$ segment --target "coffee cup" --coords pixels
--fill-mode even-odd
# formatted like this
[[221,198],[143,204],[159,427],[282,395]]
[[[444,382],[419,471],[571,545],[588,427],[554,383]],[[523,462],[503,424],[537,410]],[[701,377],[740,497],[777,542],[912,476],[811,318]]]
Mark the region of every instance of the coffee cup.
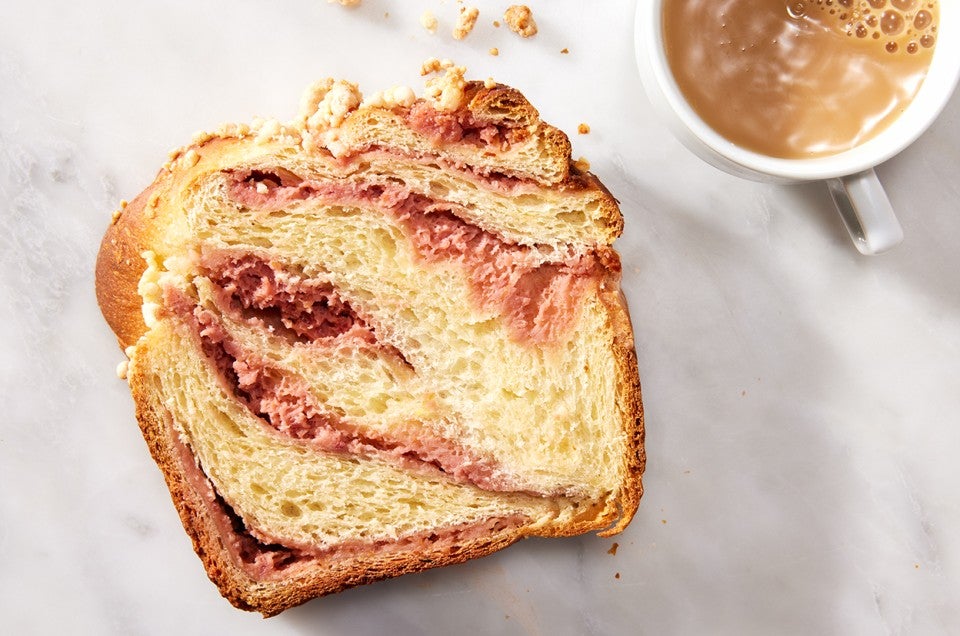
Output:
[[[699,65],[713,54],[703,50],[684,67],[677,62],[677,48],[686,45],[685,37],[714,27],[717,37],[703,41],[737,47],[744,52],[758,42],[777,44],[782,38],[805,36],[794,28],[761,34],[748,45],[727,34],[737,16],[728,10],[735,4],[759,0],[638,0],[635,29],[637,62],[643,84],[652,105],[678,139],[703,160],[734,175],[765,182],[796,183],[824,180],[857,249],[864,254],[878,254],[901,242],[904,234],[874,169],[915,141],[937,117],[952,95],[960,76],[960,4],[954,0],[884,0],[782,1],[787,20],[836,20],[854,46],[864,47],[874,40],[890,57],[877,56],[877,60],[923,60],[925,75],[911,97],[892,107],[883,106],[888,120],[866,132],[860,130],[836,143],[821,143],[824,138],[816,128],[841,112],[827,105],[824,111],[807,116],[792,110],[787,122],[753,120],[764,100],[778,99],[774,84],[757,86],[753,68],[748,75],[754,95],[745,95],[726,123],[714,114],[729,105],[729,91],[739,86],[696,86],[699,96],[684,82],[714,75]],[[685,2],[727,12],[714,14],[712,24],[686,24],[672,32],[666,12]],[[925,16],[916,17],[916,25],[926,29],[912,29],[916,12],[929,6],[937,20],[934,25],[921,24]],[[791,147],[779,143],[809,137],[812,145]],[[909,27],[883,20],[896,14],[911,21]],[[832,56],[823,63],[849,65],[843,56]],[[816,67],[815,61],[805,60],[800,66],[812,73]],[[859,65],[850,78],[867,77]],[[804,11],[822,11],[821,17],[799,15]],[[754,131],[737,129],[740,123],[752,124]],[[759,22],[744,30],[756,36]],[[878,122],[877,116],[864,115],[865,121]],[[874,27],[872,32],[860,32],[863,26]],[[867,13],[854,13],[861,4]],[[783,75],[769,74],[773,82]],[[682,68],[693,69],[688,78]],[[820,55],[823,45],[813,45]],[[793,126],[781,132],[780,125]],[[851,69],[837,69],[847,74]]]

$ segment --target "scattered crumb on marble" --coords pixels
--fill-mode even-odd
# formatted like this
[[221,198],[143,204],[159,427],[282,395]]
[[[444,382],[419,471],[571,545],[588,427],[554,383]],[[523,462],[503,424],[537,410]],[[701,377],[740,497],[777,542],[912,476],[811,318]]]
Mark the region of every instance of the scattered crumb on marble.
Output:
[[615,579],[620,579],[620,575],[621,576],[619,572],[616,572],[615,575]]
[[506,10],[504,14],[504,19],[510,30],[522,37],[527,38],[535,35],[538,31],[536,23],[533,17],[532,12],[526,5],[511,5]]
[[437,32],[438,27],[438,20],[431,10],[425,10],[420,17],[420,23],[422,27],[432,34]]
[[665,525],[666,523],[667,525],[667,520],[665,519],[661,519],[661,523]]
[[590,127],[588,124],[584,123],[580,123],[578,126],[578,133],[582,135],[589,134],[590,132]]
[[330,4],[334,3],[338,3],[342,6],[352,7],[359,6],[362,0],[327,0]]
[[561,49],[561,54],[569,54],[569,49],[565,47],[566,48]]
[[501,25],[499,21],[495,20],[492,23],[495,28],[499,28]]
[[607,552],[612,555],[616,555],[619,544],[616,542],[614,542],[611,547]]
[[461,40],[465,38],[473,29],[477,21],[479,14],[479,10],[475,7],[461,7],[459,15],[452,34],[454,39]]
[[747,392],[745,391],[747,390],[742,390],[741,393],[741,397],[745,397]]
[[499,54],[499,49],[495,47],[493,47],[489,49],[489,54],[492,56],[498,56]]

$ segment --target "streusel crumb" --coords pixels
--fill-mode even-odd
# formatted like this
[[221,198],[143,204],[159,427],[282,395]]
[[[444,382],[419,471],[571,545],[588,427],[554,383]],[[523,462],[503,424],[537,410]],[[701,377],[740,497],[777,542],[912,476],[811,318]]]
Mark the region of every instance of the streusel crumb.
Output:
[[526,5],[512,5],[504,12],[504,20],[511,30],[525,38],[530,37],[536,34],[538,30],[531,11]]
[[453,38],[457,40],[462,40],[472,31],[477,21],[479,14],[479,10],[475,7],[461,7],[457,22],[453,30]]
[[441,76],[427,80],[425,96],[433,102],[439,110],[448,111],[454,111],[460,106],[464,97],[466,67],[449,65],[445,67],[445,73]]
[[427,10],[420,16],[420,23],[429,33],[436,33],[438,26],[438,20],[431,10]]

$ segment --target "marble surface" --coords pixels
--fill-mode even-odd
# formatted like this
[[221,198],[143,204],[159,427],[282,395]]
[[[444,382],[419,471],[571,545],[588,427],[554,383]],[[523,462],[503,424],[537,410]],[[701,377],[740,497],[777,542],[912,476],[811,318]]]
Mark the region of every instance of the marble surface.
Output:
[[[530,1],[542,32],[526,42],[491,23],[508,3],[483,2],[477,31],[460,43],[449,37],[456,2],[367,0],[355,11],[318,0],[142,3],[58,0],[7,5],[0,26],[0,387],[6,406],[0,429],[0,632],[7,634],[377,634],[835,634],[955,634],[960,632],[960,254],[960,95],[955,97],[929,133],[879,171],[906,231],[906,242],[885,256],[863,257],[854,250],[821,184],[787,187],[740,181],[703,164],[680,146],[654,117],[635,72],[632,49],[633,2]],[[647,419],[646,493],[634,523],[616,539],[529,540],[480,561],[369,586],[303,605],[269,621],[231,608],[206,579],[135,425],[127,386],[114,375],[121,356],[95,305],[92,269],[98,242],[120,198],[131,198],[150,181],[169,150],[219,122],[293,116],[301,89],[319,76],[350,77],[369,93],[398,83],[419,86],[418,65],[432,54],[456,59],[480,79],[490,76],[523,89],[548,120],[569,132],[575,147],[620,200],[627,224],[619,246],[636,333]],[[426,7],[441,19],[441,32],[430,36],[417,21]],[[589,135],[575,134],[581,121],[592,126]]]

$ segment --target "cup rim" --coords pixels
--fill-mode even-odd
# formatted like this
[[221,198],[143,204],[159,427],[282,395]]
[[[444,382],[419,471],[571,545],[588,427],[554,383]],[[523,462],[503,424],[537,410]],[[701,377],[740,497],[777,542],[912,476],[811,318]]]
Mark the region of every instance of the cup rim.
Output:
[[[704,146],[714,163],[732,172],[742,172],[785,180],[803,181],[827,179],[862,172],[882,163],[902,151],[920,136],[934,121],[949,101],[960,79],[960,37],[944,36],[944,30],[949,34],[960,33],[960,3],[950,0],[940,3],[940,25],[937,43],[927,76],[917,94],[902,115],[874,137],[848,150],[832,155],[807,159],[788,159],[771,157],[740,147],[717,133],[696,113],[683,96],[669,68],[662,42],[662,26],[661,11],[664,0],[638,0],[635,22],[635,53],[648,96],[659,98],[661,111],[665,102],[668,112],[683,129],[678,136],[688,145],[694,140]],[[659,94],[650,96],[651,90]],[[695,151],[705,148],[691,148]]]

